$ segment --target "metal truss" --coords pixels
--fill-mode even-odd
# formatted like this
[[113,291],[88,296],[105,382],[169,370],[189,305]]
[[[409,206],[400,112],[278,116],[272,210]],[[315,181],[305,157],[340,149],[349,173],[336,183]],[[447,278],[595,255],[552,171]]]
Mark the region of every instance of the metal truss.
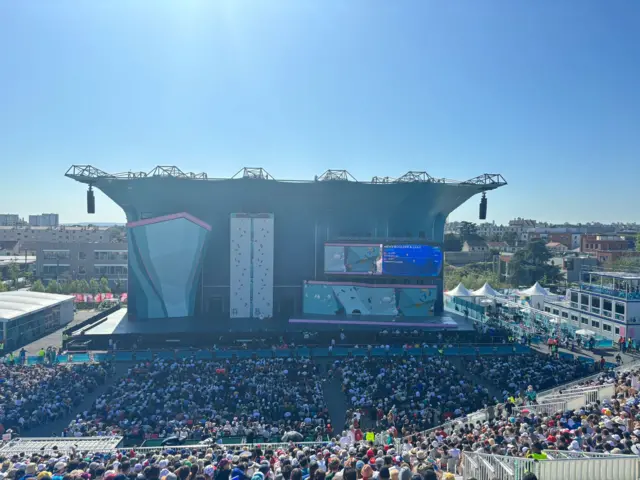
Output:
[[395,183],[397,179],[388,176],[382,177],[378,176],[374,176],[372,179],[371,183],[376,184],[384,184]]
[[351,181],[358,182],[347,170],[334,170],[330,169],[326,170],[321,176],[317,177],[317,181]]
[[507,184],[506,180],[504,178],[501,174],[490,174],[486,173],[479,176],[473,178],[469,180],[462,182],[462,184],[483,185],[495,187],[503,186]]
[[265,169],[260,167],[258,168],[244,167],[233,176],[232,175],[232,179],[243,178],[248,179],[252,179],[275,180]]
[[[227,180],[223,178],[209,178],[206,173],[185,172],[176,166],[157,166],[149,172],[127,172],[111,174],[89,165],[72,165],[64,175],[80,182],[92,185],[100,179],[115,180],[126,179],[136,179],[152,177],[166,177],[199,180]],[[440,183],[452,185],[471,185],[478,186],[480,191],[491,190],[508,184],[501,174],[484,174],[465,181],[459,181],[433,177],[424,171],[410,171],[398,178],[376,176],[369,182],[364,183],[381,184],[404,183]],[[269,180],[276,180],[263,168],[252,168],[244,167],[230,178],[234,179],[241,178]],[[322,175],[315,177],[313,181],[342,181],[359,182],[346,170],[335,170],[326,170]],[[311,182],[303,180],[279,180],[287,182]]]

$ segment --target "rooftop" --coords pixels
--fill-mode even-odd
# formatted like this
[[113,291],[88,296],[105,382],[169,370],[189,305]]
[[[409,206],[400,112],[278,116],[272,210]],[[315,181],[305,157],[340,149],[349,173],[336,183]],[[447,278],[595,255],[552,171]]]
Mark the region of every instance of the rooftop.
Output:
[[74,296],[25,291],[0,292],[0,322],[5,322],[9,320],[13,320],[29,314],[34,313],[59,304],[63,302],[74,298]]

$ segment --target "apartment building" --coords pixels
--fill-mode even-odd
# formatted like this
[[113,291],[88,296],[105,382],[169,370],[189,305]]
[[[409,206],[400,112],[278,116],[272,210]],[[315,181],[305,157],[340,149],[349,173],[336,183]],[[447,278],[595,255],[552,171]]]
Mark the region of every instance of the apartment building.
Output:
[[103,242],[99,243],[91,242],[74,243],[40,242],[33,246],[36,252],[36,277],[42,279],[45,283],[54,279],[60,281],[99,279],[103,277],[107,278],[112,287],[118,284],[126,291],[128,274],[128,243]]
[[55,227],[59,226],[59,214],[49,213],[45,213],[38,215],[29,215],[29,226],[40,226]]
[[58,242],[62,243],[77,242],[110,242],[115,233],[112,227],[64,226],[55,227],[39,226],[0,226],[0,242],[9,241],[29,242],[33,243],[42,242]]

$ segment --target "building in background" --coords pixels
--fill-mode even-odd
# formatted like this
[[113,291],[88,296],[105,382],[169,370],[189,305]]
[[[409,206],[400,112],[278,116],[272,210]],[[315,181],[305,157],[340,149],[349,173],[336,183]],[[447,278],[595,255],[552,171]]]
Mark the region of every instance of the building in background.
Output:
[[640,274],[636,273],[596,271],[582,271],[579,286],[567,289],[566,301],[545,300],[544,310],[554,315],[575,327],[593,331],[596,335],[615,340],[621,337],[630,337],[636,340],[640,339]]
[[74,296],[25,291],[0,292],[0,342],[4,342],[4,349],[5,353],[18,348],[50,333],[71,322],[74,315]]
[[0,214],[0,226],[9,227],[17,226],[21,224],[21,220],[17,214]]
[[486,241],[480,237],[470,237],[465,239],[463,243],[462,252],[480,252],[487,253],[489,252],[489,248]]
[[18,241],[22,243],[29,242],[32,244],[39,242],[58,242],[63,243],[86,242],[110,242],[117,238],[122,234],[122,229],[114,227],[72,226],[47,227],[43,226],[38,226],[34,227],[30,226],[0,226],[0,242]]
[[598,265],[598,261],[595,257],[587,255],[573,254],[571,252],[562,258],[562,270],[565,276],[567,283],[572,284],[579,283],[581,273],[586,270],[590,270]]
[[614,262],[622,257],[638,254],[629,248],[629,242],[623,237],[616,235],[584,235],[582,238],[581,252],[595,256],[601,264],[610,263]]
[[32,246],[36,253],[36,259],[35,276],[45,283],[54,280],[61,282],[76,280],[86,280],[107,278],[111,287],[118,286],[122,291],[126,291],[128,284],[128,247],[126,243],[97,242],[78,242],[72,243],[38,242]]
[[29,215],[29,226],[40,226],[55,227],[59,226],[59,215],[52,213],[45,213],[38,215]]

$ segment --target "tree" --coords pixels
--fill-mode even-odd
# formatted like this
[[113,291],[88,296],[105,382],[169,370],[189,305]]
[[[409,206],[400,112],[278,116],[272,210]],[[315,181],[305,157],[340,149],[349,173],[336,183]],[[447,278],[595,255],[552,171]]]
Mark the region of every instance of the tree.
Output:
[[20,276],[20,269],[16,263],[12,262],[8,267],[9,277],[12,282],[13,288],[17,289],[18,287],[18,283]]
[[101,292],[100,291],[100,285],[96,279],[91,279],[89,283],[89,293],[92,295],[96,295]]
[[640,233],[638,233],[635,238],[635,248],[637,252],[640,252]]
[[73,280],[64,284],[64,292],[68,294],[72,294],[79,293],[78,290],[78,282],[77,280]]
[[506,231],[503,236],[502,239],[504,241],[508,244],[512,246],[516,244],[518,240],[518,236],[516,232],[512,231]]
[[5,282],[1,280],[1,276],[0,278],[0,292],[4,292],[8,289],[6,284]]
[[51,280],[48,284],[46,288],[46,292],[55,294],[60,293],[60,286],[56,280]]
[[31,291],[38,292],[45,292],[45,288],[41,280],[37,279],[32,285],[31,287]]
[[482,287],[485,283],[489,283],[493,288],[503,288],[506,286],[500,282],[498,276],[494,271],[492,262],[480,262],[466,265],[462,267],[445,266],[445,289],[450,290],[456,287],[459,283],[463,283],[467,288],[473,290]]
[[86,279],[85,279],[78,281],[77,288],[77,293],[88,293],[90,288],[88,283]]
[[462,221],[461,224],[460,229],[460,233],[463,241],[470,237],[476,236],[477,234],[477,227],[475,223],[470,222],[466,221]]
[[458,252],[462,250],[462,242],[460,237],[454,234],[446,234],[444,237],[444,250],[447,252]]
[[100,280],[100,292],[103,293],[109,293],[111,292],[111,288],[110,290],[108,279],[104,277],[103,276]]
[[549,283],[556,283],[560,280],[562,275],[559,267],[549,263],[552,257],[543,240],[534,240],[528,244],[526,248],[514,254],[510,263],[510,267],[511,275],[510,282],[512,286],[516,287],[524,285],[530,285],[543,279]]

